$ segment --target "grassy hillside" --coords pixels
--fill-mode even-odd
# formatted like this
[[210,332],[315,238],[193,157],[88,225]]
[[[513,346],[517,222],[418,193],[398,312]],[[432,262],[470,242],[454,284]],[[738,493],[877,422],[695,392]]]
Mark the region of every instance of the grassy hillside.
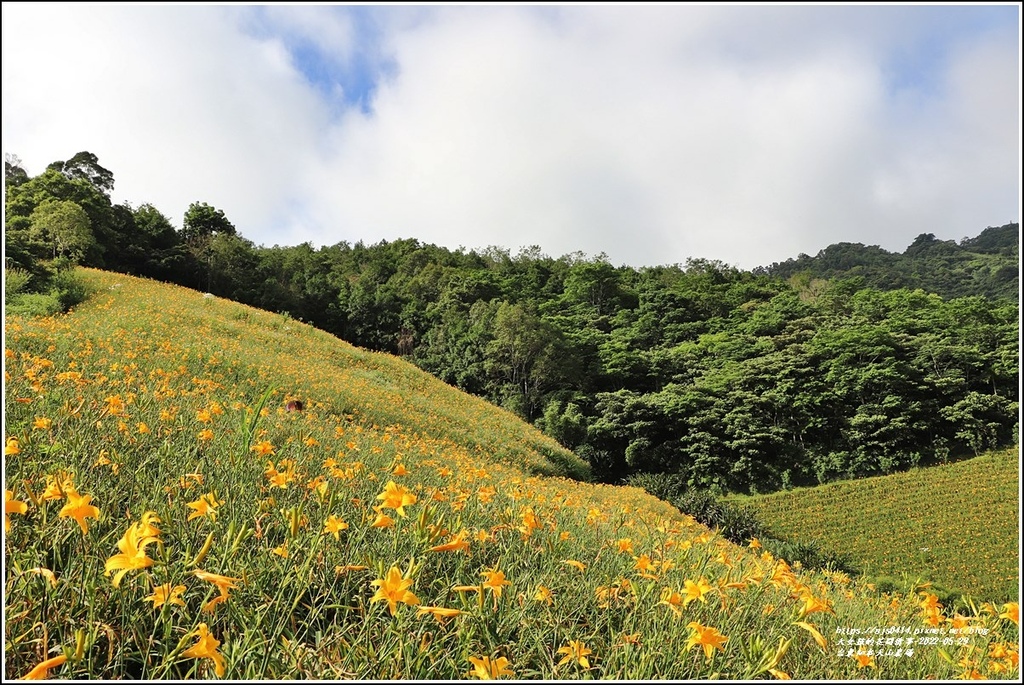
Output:
[[[754,548],[738,548],[641,490],[582,483],[562,475],[585,475],[583,464],[511,415],[452,389],[394,358],[363,352],[296,322],[175,287],[90,270],[86,275],[96,293],[71,315],[55,318],[5,318],[5,678],[52,675],[63,678],[355,678],[452,679],[469,677],[671,679],[1013,677],[1017,674],[1018,605],[944,608],[925,590],[884,597],[839,574],[804,573]],[[292,397],[308,403],[303,412],[284,411]]]
[[960,462],[890,475],[741,499],[743,504],[752,506],[775,533],[790,541],[820,541],[826,549],[841,550],[866,574],[899,577],[903,573],[924,578],[980,599],[1016,599],[1019,594],[1019,473],[1019,449],[1011,449]]

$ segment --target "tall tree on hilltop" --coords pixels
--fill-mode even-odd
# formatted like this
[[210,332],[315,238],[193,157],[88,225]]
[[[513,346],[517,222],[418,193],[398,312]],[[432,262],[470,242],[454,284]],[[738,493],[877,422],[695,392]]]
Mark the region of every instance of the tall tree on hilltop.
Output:
[[60,172],[69,179],[80,179],[88,182],[108,198],[114,186],[114,178],[113,173],[99,164],[97,156],[89,151],[81,151],[66,161],[55,161],[46,168]]

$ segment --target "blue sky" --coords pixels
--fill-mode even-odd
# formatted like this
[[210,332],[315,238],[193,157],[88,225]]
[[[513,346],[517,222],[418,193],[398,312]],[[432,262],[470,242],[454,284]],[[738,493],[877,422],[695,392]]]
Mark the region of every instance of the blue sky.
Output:
[[264,245],[414,238],[453,248],[538,246],[552,256],[578,251],[637,266],[684,262],[689,256],[718,259],[747,268],[817,251],[835,241],[862,242],[901,252],[922,231],[955,240],[1020,218],[1020,5],[548,5],[202,6],[3,3],[3,151],[19,156],[30,174],[87,149],[115,174],[114,200],[155,205],[177,225],[190,202],[204,201],[224,210],[245,237]]

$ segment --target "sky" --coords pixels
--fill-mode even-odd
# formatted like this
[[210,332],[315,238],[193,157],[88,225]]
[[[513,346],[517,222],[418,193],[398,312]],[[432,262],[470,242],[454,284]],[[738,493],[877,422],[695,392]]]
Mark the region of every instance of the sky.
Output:
[[189,204],[202,201],[222,210],[243,236],[259,245],[326,245],[412,238],[453,249],[538,247],[552,258],[576,252],[635,267],[684,263],[689,258],[713,259],[746,269],[816,252],[835,242],[856,242],[901,252],[922,232],[955,241],[1021,219],[1021,28],[1019,3],[946,5],[798,4],[260,5],[2,3],[2,131],[4,155],[16,155],[31,177],[83,150],[115,175],[113,201],[154,205],[178,227]]

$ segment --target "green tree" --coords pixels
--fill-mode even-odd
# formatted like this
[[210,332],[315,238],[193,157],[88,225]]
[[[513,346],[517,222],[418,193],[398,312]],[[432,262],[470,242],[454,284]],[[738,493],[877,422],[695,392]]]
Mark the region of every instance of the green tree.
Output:
[[185,213],[180,238],[184,242],[191,257],[186,268],[186,284],[196,288],[204,288],[209,292],[212,287],[214,251],[212,245],[213,238],[220,235],[236,235],[236,230],[223,211],[203,202],[193,202]]
[[29,177],[22,165],[22,161],[16,154],[5,153],[5,188],[11,188],[16,187],[29,180]]
[[223,233],[235,235],[236,231],[235,227],[227,218],[224,212],[204,202],[193,202],[186,211],[181,231],[182,237],[190,245],[200,242],[206,238]]
[[113,173],[100,165],[96,155],[87,151],[81,151],[66,161],[56,161],[50,164],[47,168],[59,172],[69,179],[79,179],[87,182],[108,197],[113,189],[114,185],[114,178]]
[[488,369],[491,375],[506,382],[511,392],[506,401],[530,422],[534,419],[544,389],[555,383],[567,373],[566,365],[571,361],[559,354],[564,346],[556,328],[539,317],[533,307],[522,303],[514,304],[502,301],[495,317],[493,339],[488,347]]
[[83,209],[74,201],[47,199],[37,206],[30,216],[31,230],[39,243],[46,246],[50,256],[54,259],[61,257],[76,263],[80,261],[95,241],[91,229],[90,219]]

